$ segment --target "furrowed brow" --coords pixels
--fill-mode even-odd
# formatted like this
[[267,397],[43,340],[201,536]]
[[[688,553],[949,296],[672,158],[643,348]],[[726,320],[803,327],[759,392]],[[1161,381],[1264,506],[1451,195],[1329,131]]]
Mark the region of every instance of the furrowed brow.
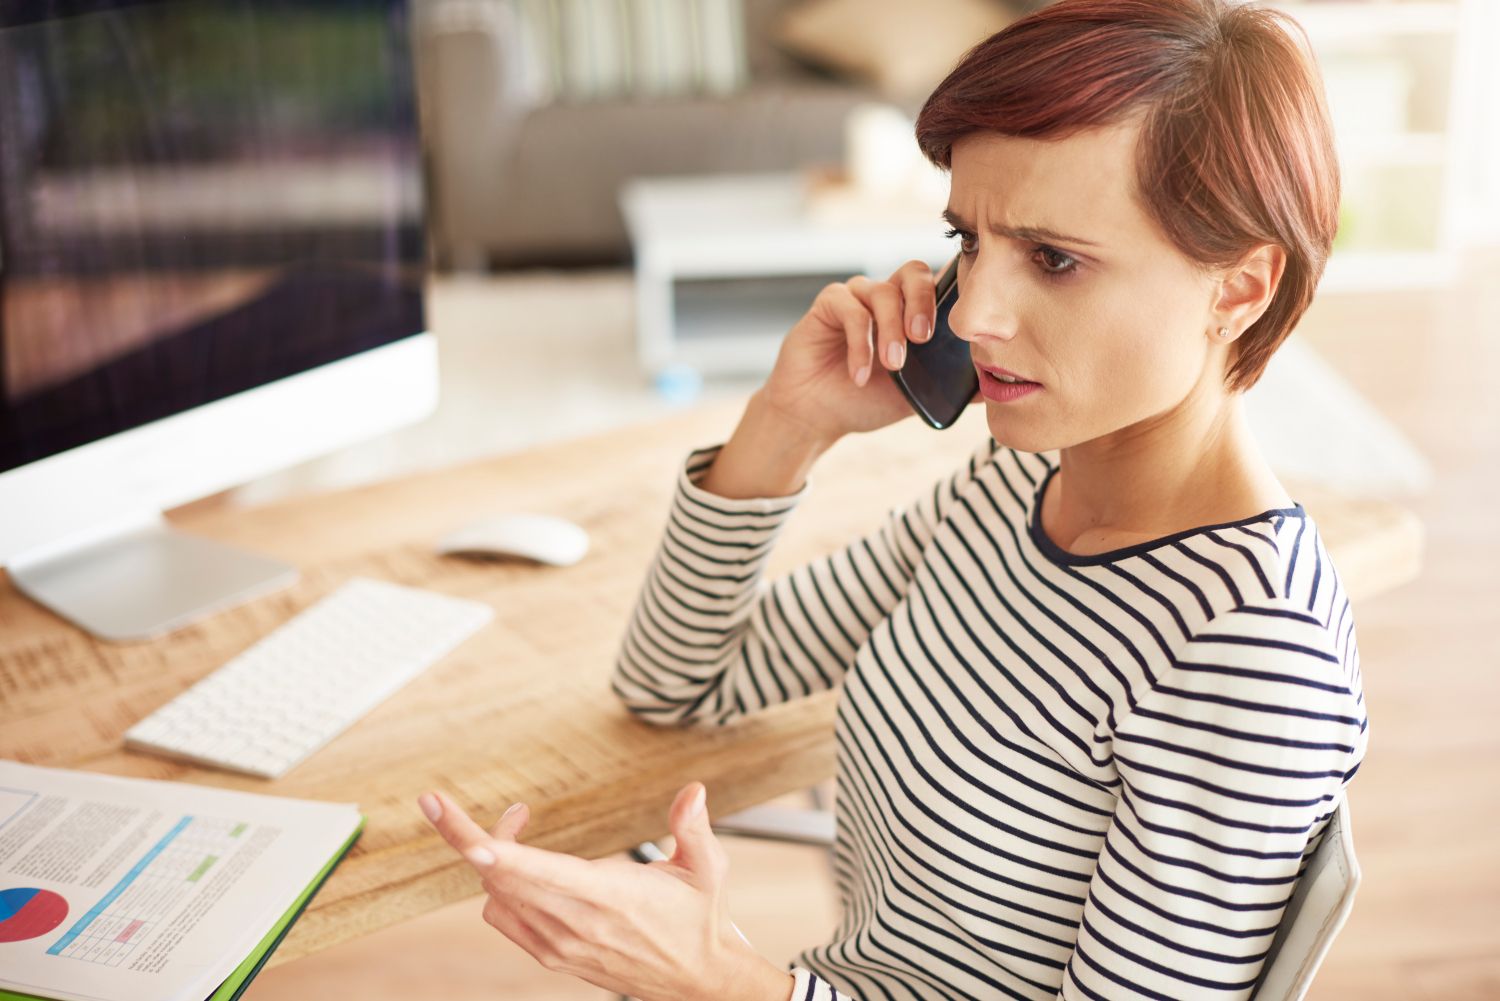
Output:
[[[992,228],[990,232],[1019,239],[1071,244],[1098,248],[1099,244],[1081,238],[1064,235],[1046,227],[1034,225],[1008,228],[1002,227]],[[945,208],[942,214],[943,219],[956,228],[972,233],[974,229],[972,224],[961,218],[955,211]]]

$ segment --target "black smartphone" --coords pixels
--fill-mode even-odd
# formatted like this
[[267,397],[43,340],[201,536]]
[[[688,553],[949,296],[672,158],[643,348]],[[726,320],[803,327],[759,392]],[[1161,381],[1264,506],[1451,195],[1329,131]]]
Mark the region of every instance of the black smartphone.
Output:
[[959,258],[956,254],[939,277],[935,284],[936,311],[931,338],[924,342],[908,341],[906,361],[902,368],[889,373],[917,413],[933,428],[942,429],[953,426],[979,390],[978,375],[972,362],[969,343],[954,335],[947,319],[958,294],[957,275]]

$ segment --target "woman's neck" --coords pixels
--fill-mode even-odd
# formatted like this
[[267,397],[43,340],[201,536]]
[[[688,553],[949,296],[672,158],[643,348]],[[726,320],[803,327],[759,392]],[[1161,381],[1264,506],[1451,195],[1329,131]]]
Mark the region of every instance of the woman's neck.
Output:
[[1061,451],[1060,466],[1043,496],[1042,526],[1048,537],[1065,550],[1084,556],[1202,526],[1240,520],[1268,510],[1294,505],[1262,456],[1244,414],[1240,394],[1216,394],[1212,397],[1193,396],[1171,411],[1119,431]]

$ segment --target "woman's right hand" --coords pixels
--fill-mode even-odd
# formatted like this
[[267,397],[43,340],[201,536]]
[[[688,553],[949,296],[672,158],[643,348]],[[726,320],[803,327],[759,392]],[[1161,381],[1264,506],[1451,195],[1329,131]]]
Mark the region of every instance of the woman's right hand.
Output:
[[898,370],[905,362],[908,341],[923,342],[930,339],[935,313],[935,275],[925,262],[911,259],[882,282],[861,275],[826,286],[784,340],[772,372],[760,394],[769,408],[830,444],[846,434],[876,430],[914,413],[895,382],[879,370]]
[[768,381],[753,395],[740,422],[698,484],[703,490],[727,498],[781,497],[796,493],[820,455],[847,433],[876,430],[914,413],[895,382],[880,371],[898,369],[904,364],[908,342],[929,340],[936,309],[935,278],[926,262],[912,260],[901,267],[884,283],[860,276],[824,287],[805,316],[787,333]]

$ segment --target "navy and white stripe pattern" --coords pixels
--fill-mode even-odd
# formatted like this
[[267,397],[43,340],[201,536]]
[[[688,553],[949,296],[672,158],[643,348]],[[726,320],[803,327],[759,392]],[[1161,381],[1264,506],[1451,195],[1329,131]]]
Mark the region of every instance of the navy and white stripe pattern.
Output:
[[1069,555],[1040,530],[1038,504],[1058,460],[985,443],[966,466],[845,549],[769,583],[761,577],[765,559],[798,497],[729,501],[695,486],[717,449],[695,451],[682,471],[665,534],[625,636],[612,683],[629,709],[654,723],[721,724],[769,705],[839,685],[836,872],[844,913],[831,942],[804,951],[794,964],[795,999],[1074,998],[1249,998],[1296,878],[1365,752],[1367,731],[1352,610],[1316,528],[1300,505],[1095,556]]

